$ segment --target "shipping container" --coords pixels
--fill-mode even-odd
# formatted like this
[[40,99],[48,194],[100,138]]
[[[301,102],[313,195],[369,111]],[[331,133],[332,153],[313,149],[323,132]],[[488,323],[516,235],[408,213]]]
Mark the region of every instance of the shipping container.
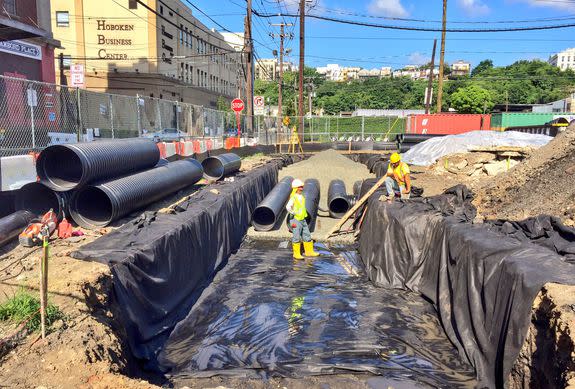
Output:
[[544,113],[522,112],[506,112],[504,113],[498,113],[492,114],[491,125],[492,130],[504,131],[507,127],[511,127],[543,125],[553,120],[555,113]]
[[413,115],[408,118],[408,128],[406,132],[416,134],[459,134],[471,131],[480,130],[491,130],[491,115],[487,114],[432,114],[424,115]]

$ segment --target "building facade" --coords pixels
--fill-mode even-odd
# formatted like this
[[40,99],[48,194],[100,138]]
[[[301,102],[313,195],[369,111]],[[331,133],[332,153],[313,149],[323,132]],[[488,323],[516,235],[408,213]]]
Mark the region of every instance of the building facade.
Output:
[[0,0],[0,75],[9,76],[19,78],[53,83],[55,79],[54,58],[54,50],[60,43],[52,38],[50,14],[50,0]]
[[[267,81],[274,81],[279,80],[280,67],[278,59],[272,58],[274,59],[260,59],[256,61],[255,70],[255,79]],[[295,66],[290,62],[284,60],[283,67],[283,73],[288,72],[295,71]]]
[[548,62],[553,66],[560,68],[562,70],[575,69],[575,48],[570,48],[563,51],[553,55],[550,57]]
[[468,62],[463,61],[459,60],[459,61],[453,63],[451,67],[451,75],[454,76],[466,76],[470,75],[471,69],[471,64]]
[[176,0],[101,0],[97,1],[79,0],[52,0],[52,25],[54,36],[62,42],[62,48],[56,51],[57,80],[63,84],[73,85],[71,68],[83,70],[84,87],[89,90],[120,94],[145,96],[215,107],[219,97],[231,98],[237,94],[239,80],[242,76],[241,55],[226,40],[221,34],[203,25],[183,2]]

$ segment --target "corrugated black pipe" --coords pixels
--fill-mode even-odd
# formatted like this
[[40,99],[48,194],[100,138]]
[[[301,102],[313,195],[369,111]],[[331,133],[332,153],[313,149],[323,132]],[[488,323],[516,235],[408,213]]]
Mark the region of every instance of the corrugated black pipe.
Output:
[[252,215],[252,224],[256,231],[271,231],[277,223],[279,218],[284,212],[286,204],[290,196],[292,190],[291,185],[293,178],[291,177],[286,177],[281,180],[255,209]]
[[217,181],[225,176],[239,171],[241,164],[241,158],[237,155],[233,153],[228,153],[215,156],[211,156],[202,161],[202,166],[204,170],[204,177],[209,180]]
[[320,182],[316,179],[307,179],[304,183],[304,188],[302,193],[305,198],[306,208],[308,215],[307,221],[311,231],[315,226],[315,221],[317,217],[318,208],[320,199]]
[[401,143],[409,143],[413,144],[420,143],[429,139],[437,137],[446,136],[446,134],[398,134],[396,137],[396,142],[398,141]]
[[164,166],[155,168],[132,175],[94,185],[84,187],[75,192],[70,203],[70,213],[75,222],[80,226],[91,229],[103,227],[129,213],[135,210],[139,209],[179,190],[196,183],[202,178],[203,171],[200,163],[192,159],[177,161]]
[[160,154],[157,145],[152,140],[144,139],[128,139],[124,140],[109,140],[75,144],[56,145],[47,147],[40,155],[37,161],[37,172],[42,183],[57,191],[67,191],[96,181],[105,180],[140,171],[154,167],[160,159]]
[[15,204],[16,210],[24,210],[29,211],[33,214],[40,217],[52,209],[58,217],[58,221],[62,219],[64,215],[68,215],[68,204],[71,196],[71,192],[56,192],[41,183],[34,182],[24,185],[18,192],[18,194],[15,199]]
[[4,217],[0,219],[0,247],[8,243],[12,240],[16,238],[24,229],[35,217],[35,215],[27,211],[21,210]]
[[355,181],[353,188],[353,193],[356,197],[359,196],[363,182],[363,180],[357,180],[359,181]]
[[347,196],[345,184],[342,180],[337,179],[331,181],[328,190],[328,204],[330,216],[333,218],[340,218],[344,216],[350,208],[350,204],[348,196]]

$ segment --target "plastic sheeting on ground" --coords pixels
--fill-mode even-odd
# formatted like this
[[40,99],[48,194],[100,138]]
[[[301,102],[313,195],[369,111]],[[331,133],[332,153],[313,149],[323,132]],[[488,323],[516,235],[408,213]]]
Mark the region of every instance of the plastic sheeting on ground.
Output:
[[198,192],[188,201],[178,206],[176,214],[147,213],[141,218],[79,249],[71,255],[79,259],[94,260],[109,264],[113,275],[114,291],[121,314],[120,319],[127,333],[131,349],[137,358],[151,361],[148,366],[155,369],[155,356],[174,326],[186,316],[201,293],[232,252],[238,249],[249,226],[251,214],[257,205],[276,184],[278,170],[282,165],[291,161],[289,157],[285,160],[276,160],[247,173],[236,174],[234,182],[214,184]]
[[501,220],[487,221],[488,224],[493,226],[495,230],[508,236],[523,242],[530,241],[534,243],[550,249],[562,256],[565,261],[575,264],[575,229],[566,226],[562,224],[559,218],[545,215],[529,218],[522,221],[511,221]]
[[474,148],[483,147],[511,146],[516,147],[532,147],[537,148],[545,145],[554,138],[544,135],[539,135],[529,134],[511,131],[504,132],[494,131],[473,131],[467,133],[433,138],[425,141],[414,146],[401,157],[403,161],[413,165],[424,166],[428,166],[434,163],[443,156],[459,153],[464,153]]
[[390,205],[379,201],[377,195],[371,196],[368,212],[360,235],[360,253],[368,271],[369,278],[379,286],[411,290],[421,293],[435,304],[440,319],[449,338],[476,369],[480,387],[503,387],[525,339],[531,316],[532,303],[544,284],[550,282],[575,284],[575,267],[547,248],[503,234],[490,225],[470,224],[475,214],[468,192],[462,187],[455,187],[449,194],[404,202],[396,202]]
[[246,377],[274,376],[295,377],[340,373],[360,372],[376,374],[401,381],[416,387],[470,387],[475,383],[473,368],[459,358],[458,353],[445,336],[432,305],[417,294],[374,287],[367,278],[356,252],[341,247],[330,252],[323,247],[315,247],[324,257],[302,260],[292,260],[290,247],[277,242],[249,242],[230,258],[226,267],[220,271],[184,320],[176,326],[159,357],[160,365],[168,371],[173,382],[186,378],[219,375]]

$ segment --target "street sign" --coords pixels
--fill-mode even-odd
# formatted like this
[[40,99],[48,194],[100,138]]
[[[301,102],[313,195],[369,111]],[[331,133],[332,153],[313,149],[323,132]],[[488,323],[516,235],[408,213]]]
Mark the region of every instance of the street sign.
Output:
[[81,64],[70,65],[71,86],[74,87],[84,87],[84,83],[85,79],[84,74],[84,66]]
[[264,96],[254,96],[254,114],[257,115],[264,115],[265,113],[265,101]]
[[238,131],[238,141],[241,137],[240,118],[240,112],[243,111],[244,107],[244,102],[240,99],[238,98],[233,100],[231,104],[232,110],[234,110],[236,114],[236,119]]
[[231,108],[237,113],[238,113],[244,110],[244,102],[240,99],[234,99],[231,104]]
[[37,92],[33,89],[32,88],[28,88],[27,91],[27,100],[28,106],[32,107],[36,107],[38,104],[38,97]]

